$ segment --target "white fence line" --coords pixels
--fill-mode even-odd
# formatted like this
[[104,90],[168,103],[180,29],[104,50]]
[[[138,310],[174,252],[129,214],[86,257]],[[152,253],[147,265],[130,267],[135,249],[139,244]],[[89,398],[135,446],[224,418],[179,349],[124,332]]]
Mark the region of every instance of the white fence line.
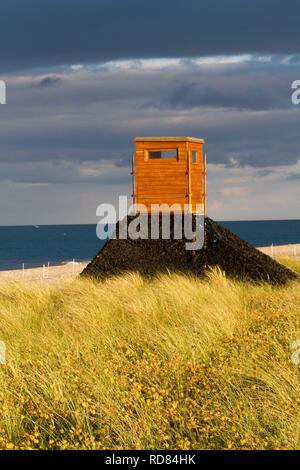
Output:
[[69,262],[62,265],[55,265],[51,266],[50,262],[41,266],[33,267],[26,268],[26,266],[23,262],[21,269],[19,270],[0,271],[0,281],[40,281],[55,280],[67,278],[71,278],[75,277],[81,273],[85,266],[86,266],[87,262],[78,262],[74,259]]
[[265,247],[259,247],[258,249],[262,252],[272,257],[277,256],[284,255],[289,256],[300,257],[300,244],[287,244],[289,245],[285,245],[275,246],[273,245]]

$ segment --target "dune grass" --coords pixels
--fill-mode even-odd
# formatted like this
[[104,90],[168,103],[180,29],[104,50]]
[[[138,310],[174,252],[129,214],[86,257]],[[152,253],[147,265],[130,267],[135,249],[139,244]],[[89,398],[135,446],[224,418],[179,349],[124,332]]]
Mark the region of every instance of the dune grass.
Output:
[[152,280],[131,274],[99,283],[80,279],[57,284],[0,284],[0,339],[6,343],[7,363],[0,366],[0,448],[7,449],[281,449],[300,449],[300,392],[299,367],[291,362],[291,344],[300,337],[300,282],[296,281],[284,287],[275,287],[265,284],[257,285],[229,280],[219,270],[214,270],[206,281],[178,275],[164,275]]
[[294,271],[299,274],[300,274],[300,259],[299,257],[287,256],[280,256],[276,257],[276,260],[290,269]]

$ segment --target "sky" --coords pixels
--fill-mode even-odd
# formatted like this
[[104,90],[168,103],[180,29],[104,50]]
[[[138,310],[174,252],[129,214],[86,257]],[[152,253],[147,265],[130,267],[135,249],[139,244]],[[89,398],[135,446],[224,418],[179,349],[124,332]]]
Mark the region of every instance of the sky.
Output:
[[208,214],[218,220],[299,219],[300,151],[300,105],[291,104],[292,82],[300,79],[300,4],[298,0],[189,0],[25,0],[1,0],[0,33],[0,79],[6,82],[7,104],[0,106],[0,225],[60,224],[65,223],[93,223],[97,221],[96,207],[103,202],[117,203],[119,195],[131,194],[130,160],[134,145],[134,137],[140,135],[188,135],[205,139],[208,162]]

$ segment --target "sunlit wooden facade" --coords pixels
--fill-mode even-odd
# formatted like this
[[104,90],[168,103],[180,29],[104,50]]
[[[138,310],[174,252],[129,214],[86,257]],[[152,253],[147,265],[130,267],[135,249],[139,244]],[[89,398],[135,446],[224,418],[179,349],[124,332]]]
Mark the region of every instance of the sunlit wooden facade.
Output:
[[206,157],[203,150],[204,140],[190,137],[136,137],[135,142],[136,148],[132,158],[133,194],[134,203],[140,205],[144,205],[150,213],[154,204],[158,205],[165,204],[169,206],[176,204],[180,207],[182,211],[188,207],[190,212],[199,212],[199,207],[202,206],[202,211],[205,212],[206,200]]

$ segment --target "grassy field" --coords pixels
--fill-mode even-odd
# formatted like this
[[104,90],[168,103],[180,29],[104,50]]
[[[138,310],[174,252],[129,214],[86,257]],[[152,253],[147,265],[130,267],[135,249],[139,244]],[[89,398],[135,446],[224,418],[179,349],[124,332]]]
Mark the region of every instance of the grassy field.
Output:
[[[227,280],[221,272],[214,270],[206,282],[185,276],[166,275],[150,281],[133,274],[100,283],[84,280],[70,280],[60,284],[0,284],[0,339],[6,343],[7,363],[0,366],[0,449],[143,449],[300,449],[300,367],[291,362],[291,344],[300,337],[300,281],[285,287],[274,287]],[[300,273],[300,262],[284,261]]]

